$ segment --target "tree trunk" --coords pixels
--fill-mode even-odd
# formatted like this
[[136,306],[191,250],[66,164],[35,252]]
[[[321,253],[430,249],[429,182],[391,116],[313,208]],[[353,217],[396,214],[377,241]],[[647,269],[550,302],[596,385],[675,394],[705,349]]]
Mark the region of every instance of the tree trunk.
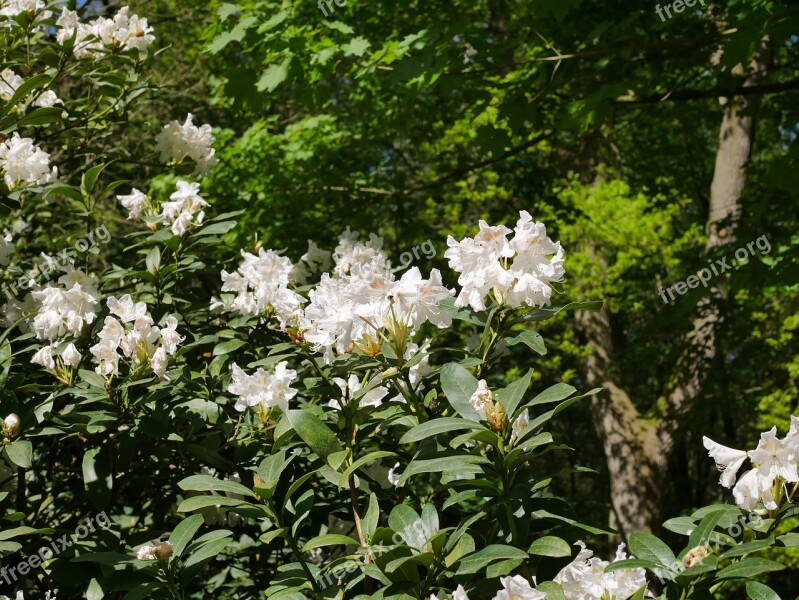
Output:
[[[591,408],[594,425],[604,448],[610,477],[611,500],[614,524],[624,540],[636,530],[657,532],[663,519],[664,500],[671,453],[686,412],[700,395],[708,373],[718,353],[717,334],[721,319],[718,302],[724,297],[716,284],[698,306],[691,333],[686,340],[686,349],[676,366],[673,387],[667,398],[666,412],[658,423],[652,424],[643,420],[619,377],[611,371],[614,353],[612,318],[607,306],[597,313],[580,312],[576,317],[578,328],[594,351],[584,365],[586,381],[589,386],[606,388],[592,401]],[[751,156],[755,130],[752,101],[739,96],[728,100],[724,109],[710,197],[707,231],[706,253],[733,241],[735,228],[742,211],[741,199],[746,180],[746,167]],[[744,85],[756,85],[766,74],[768,51],[765,42],[753,61],[751,72]]]

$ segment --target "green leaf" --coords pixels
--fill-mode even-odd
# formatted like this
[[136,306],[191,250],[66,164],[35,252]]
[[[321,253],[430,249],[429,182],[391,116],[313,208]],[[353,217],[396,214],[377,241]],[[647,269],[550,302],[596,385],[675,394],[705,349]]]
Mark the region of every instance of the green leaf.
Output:
[[548,388],[536,396],[528,405],[529,406],[558,402],[567,398],[576,392],[576,388],[570,385],[563,383],[558,383]]
[[690,547],[695,547],[701,544],[706,544],[711,541],[711,534],[727,512],[722,510],[718,510],[705,515],[690,535],[688,545]]
[[506,344],[509,346],[513,346],[522,343],[524,344],[537,353],[542,356],[546,355],[547,349],[542,336],[536,332],[527,330],[524,330],[514,337],[506,340]]
[[748,582],[746,585],[747,594],[751,600],[780,600],[779,595],[766,585],[758,582]]
[[359,468],[368,463],[373,462],[382,458],[395,457],[399,456],[395,452],[385,451],[374,451],[358,459],[344,471],[339,480],[338,487],[341,488],[346,483],[350,476],[354,474]]
[[505,545],[495,544],[487,547],[462,559],[458,569],[456,575],[470,574],[479,572],[491,563],[498,560],[515,559],[525,559],[529,558],[528,554],[517,548]]
[[351,545],[360,546],[360,543],[356,540],[348,536],[339,534],[322,534],[311,539],[301,548],[305,553],[316,548],[335,545]]
[[672,569],[676,561],[676,557],[667,545],[659,539],[653,535],[645,532],[634,532],[629,539],[629,544],[630,550],[637,558],[645,560],[651,561],[667,569]]
[[363,55],[370,46],[370,42],[365,38],[361,36],[350,39],[352,40],[347,44],[342,46],[342,49],[345,54],[352,54],[359,57]]
[[469,400],[478,387],[478,380],[464,367],[456,363],[448,363],[441,368],[440,375],[442,389],[452,407],[463,417],[471,421],[480,422],[480,417]]
[[[400,487],[412,476],[422,473],[437,473],[446,472],[450,476],[456,474],[469,465],[490,464],[490,461],[484,457],[472,455],[455,455],[423,460],[416,459],[412,460],[403,472],[397,485]],[[471,472],[470,468],[465,471]]]
[[181,556],[182,552],[194,536],[199,528],[203,523],[204,519],[202,515],[193,515],[180,522],[175,528],[170,536],[168,541],[173,545],[173,558],[177,558]]
[[92,193],[98,177],[107,165],[105,164],[100,164],[91,168],[83,174],[81,184],[81,190],[87,197]]
[[36,109],[19,119],[17,123],[18,126],[43,125],[58,122],[60,121],[63,110],[62,108],[54,107],[42,107]]
[[274,64],[269,66],[260,77],[256,85],[257,90],[263,92],[263,91],[272,92],[286,80],[288,76],[288,67],[290,63],[290,59],[288,59],[281,64]]
[[442,418],[434,419],[418,425],[405,433],[401,438],[399,443],[403,444],[416,442],[421,440],[447,432],[466,429],[475,430],[486,430],[481,424],[458,417],[444,417]]
[[571,556],[571,549],[568,543],[561,538],[552,536],[545,536],[533,542],[528,551],[529,554],[536,555],[554,557],[562,557]]
[[362,524],[365,535],[370,539],[373,537],[378,525],[380,510],[378,500],[375,493],[370,494],[370,498],[367,510],[362,520]]
[[187,568],[193,565],[216,556],[227,546],[234,541],[229,537],[213,540],[199,548],[199,549],[188,556],[184,564],[184,568]]
[[513,382],[506,387],[496,391],[495,396],[501,403],[511,423],[516,416],[517,409],[522,401],[529,387],[533,373],[533,369],[529,369],[527,373],[521,378]]
[[244,500],[217,495],[201,495],[188,498],[181,502],[176,511],[184,513],[209,507],[215,507],[220,506],[229,507],[233,507],[245,504]]
[[251,490],[241,484],[234,481],[222,480],[210,475],[194,475],[184,479],[177,484],[183,491],[213,491],[223,493],[225,492],[237,494],[247,497],[254,497],[255,495]]
[[17,440],[5,446],[5,449],[7,456],[12,463],[19,467],[26,468],[31,468],[33,450],[31,442],[24,440]]
[[239,339],[232,339],[225,342],[220,343],[215,346],[213,350],[213,355],[216,356],[228,354],[243,346],[247,345],[247,342]]
[[321,458],[325,460],[329,454],[342,450],[342,447],[337,437],[324,423],[315,416],[309,412],[304,410],[290,410],[285,414],[291,426],[305,443]]
[[749,579],[768,572],[774,572],[782,570],[786,568],[784,564],[767,559],[754,557],[756,558],[748,558],[732,564],[718,572],[717,576],[717,580],[738,578],[744,578]]

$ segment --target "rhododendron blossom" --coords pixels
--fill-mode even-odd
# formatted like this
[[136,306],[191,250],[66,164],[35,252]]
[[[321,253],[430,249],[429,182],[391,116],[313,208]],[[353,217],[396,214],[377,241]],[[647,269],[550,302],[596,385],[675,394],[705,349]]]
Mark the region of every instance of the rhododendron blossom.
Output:
[[[790,430],[784,439],[778,439],[776,427],[762,434],[757,448],[748,452],[734,449],[721,445],[706,437],[703,438],[704,445],[722,473],[719,481],[724,487],[731,488],[737,505],[745,510],[753,511],[761,501],[764,507],[770,510],[779,508],[774,496],[777,489],[788,483],[799,483],[799,473],[796,465],[799,460],[799,418],[793,416],[791,420]],[[748,459],[755,465],[735,482],[738,472]]]
[[234,362],[231,367],[232,378],[227,390],[238,397],[235,407],[237,411],[244,411],[248,408],[260,407],[266,409],[273,407],[278,407],[284,412],[288,410],[288,401],[295,397],[298,391],[290,386],[297,379],[297,372],[289,368],[287,362],[283,361],[277,364],[273,372],[269,372],[259,367],[253,375],[249,375]]
[[57,167],[50,167],[49,160],[49,154],[38,148],[30,138],[21,138],[18,133],[14,132],[13,136],[0,143],[0,170],[7,186],[11,189],[21,184],[38,185],[46,184],[57,177]]
[[193,124],[193,116],[190,112],[183,124],[176,120],[163,127],[156,139],[157,147],[162,162],[180,164],[188,157],[197,164],[194,172],[206,175],[220,161],[214,156],[215,151],[212,146],[215,140],[210,125],[206,124],[199,127]]
[[460,274],[458,281],[462,288],[456,300],[456,307],[470,306],[477,311],[486,310],[485,300],[490,294],[497,303],[504,303],[513,308],[524,305],[541,307],[550,303],[552,291],[550,283],[561,281],[565,272],[563,266],[563,250],[558,242],[553,242],[546,234],[544,223],[534,222],[528,211],[521,211],[511,241],[507,237],[511,230],[503,226],[494,227],[481,220],[479,233],[473,238],[466,238],[458,242],[449,235],[447,242],[449,248],[445,253],[451,268]]
[[92,57],[97,61],[108,51],[137,49],[141,56],[146,56],[148,47],[156,38],[152,35],[153,28],[148,26],[147,19],[129,13],[129,8],[125,5],[111,18],[98,17],[89,23],[82,22],[77,12],[64,9],[56,23],[59,28],[57,32],[57,42],[63,45],[74,37],[73,53],[78,58]]
[[[562,586],[565,597],[569,600],[626,600],[646,585],[646,574],[643,568],[629,569],[620,569],[606,574],[605,569],[611,563],[593,556],[593,551],[589,550],[581,540],[575,543],[581,550],[571,563],[561,570],[553,580]],[[624,550],[624,544],[620,544],[617,549],[615,562],[626,560],[627,556]]]

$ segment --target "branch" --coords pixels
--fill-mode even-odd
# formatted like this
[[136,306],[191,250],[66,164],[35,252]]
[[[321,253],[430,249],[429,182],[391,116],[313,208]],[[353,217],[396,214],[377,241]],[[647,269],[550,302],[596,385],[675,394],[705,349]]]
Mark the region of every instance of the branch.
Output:
[[657,94],[641,98],[617,99],[611,103],[618,105],[641,104],[652,104],[670,101],[687,101],[720,97],[753,96],[773,94],[797,90],[799,89],[799,78],[784,82],[750,86],[743,85],[736,87],[724,87],[705,90],[688,90],[669,92],[665,94]]

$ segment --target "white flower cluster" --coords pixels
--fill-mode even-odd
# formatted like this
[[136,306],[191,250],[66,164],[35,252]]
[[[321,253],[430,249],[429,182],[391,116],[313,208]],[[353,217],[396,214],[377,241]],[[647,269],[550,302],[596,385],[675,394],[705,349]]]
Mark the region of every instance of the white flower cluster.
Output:
[[15,132],[12,137],[0,142],[0,170],[7,186],[10,190],[21,184],[30,185],[44,185],[57,177],[57,168],[49,166],[49,154],[34,145],[33,139],[27,138],[22,138]]
[[[222,271],[223,291],[237,293],[230,307],[244,315],[254,315],[273,310],[285,328],[288,319],[299,311],[306,300],[288,287],[296,281],[296,268],[287,257],[280,256],[277,252],[261,248],[257,255],[241,250],[243,261],[235,272]],[[310,255],[305,254],[303,261]]]
[[38,339],[45,339],[52,342],[69,333],[76,338],[83,333],[84,325],[92,323],[96,317],[96,312],[99,305],[99,293],[94,280],[82,272],[69,267],[66,273],[58,279],[59,286],[50,285],[39,290],[33,291],[31,295],[36,305],[37,313],[32,322],[32,328]]
[[212,134],[210,125],[206,124],[199,127],[193,124],[193,116],[190,112],[183,124],[175,120],[164,126],[156,139],[158,152],[163,163],[182,163],[187,157],[196,163],[195,173],[207,175],[210,171],[219,161],[214,155],[215,151],[212,146],[215,140]]
[[[557,574],[553,581],[561,585],[566,600],[626,600],[646,585],[645,569],[622,569],[605,574],[605,569],[610,563],[594,557],[592,551],[587,549],[583,542],[579,541],[575,544],[582,548],[574,560]],[[545,600],[547,594],[534,588],[535,579],[532,586],[523,576],[516,575],[501,578],[502,589],[498,591],[492,600]],[[463,587],[459,586],[452,595],[454,600],[469,600]],[[622,543],[617,550],[615,561],[626,560],[627,556]],[[431,595],[430,600],[438,600],[437,595]]]
[[445,253],[451,268],[460,274],[458,281],[462,288],[456,300],[456,307],[470,306],[477,311],[485,310],[485,298],[491,293],[497,303],[505,303],[514,308],[525,305],[541,307],[550,303],[552,291],[550,283],[561,281],[565,272],[563,266],[563,251],[559,242],[553,242],[546,234],[544,223],[534,222],[528,211],[521,211],[511,240],[507,237],[511,230],[503,226],[490,226],[482,219],[479,224],[480,232],[473,238],[466,238],[458,242],[450,235],[447,241],[448,249]]
[[283,361],[276,365],[274,372],[270,373],[259,367],[253,375],[249,375],[234,362],[231,367],[232,375],[228,390],[231,394],[238,396],[235,406],[236,410],[242,411],[255,407],[270,408],[276,406],[284,412],[288,410],[288,401],[296,396],[297,390],[290,387],[297,377],[297,372],[289,368],[287,362]]
[[183,181],[177,181],[177,191],[170,195],[170,202],[163,203],[161,216],[164,223],[170,226],[173,234],[180,236],[184,235],[192,225],[200,225],[203,221],[205,215],[202,209],[209,204],[199,196],[200,183],[190,183]]
[[132,360],[133,364],[148,364],[158,377],[164,378],[168,362],[168,357],[174,355],[184,338],[177,333],[177,319],[171,315],[166,317],[164,327],[158,327],[147,313],[146,302],[134,302],[129,294],[121,298],[109,297],[106,304],[114,316],[106,317],[103,327],[98,336],[99,342],[89,349],[98,365],[94,370],[99,374],[106,376],[118,374],[119,361],[122,357]]
[[341,237],[340,242],[333,255],[336,275],[324,273],[318,286],[309,292],[310,301],[299,321],[299,328],[305,338],[318,351],[323,351],[327,362],[332,362],[335,352],[340,354],[351,352],[355,343],[363,343],[376,338],[383,327],[392,328],[395,323],[404,323],[414,330],[428,321],[440,328],[451,325],[451,316],[437,306],[442,301],[455,293],[443,286],[440,271],[433,269],[428,280],[423,279],[417,267],[407,270],[398,281],[391,271],[389,259],[381,249],[382,240],[374,235],[368,244],[357,242],[357,233],[353,234],[348,230]]
[[[423,279],[418,268],[408,269],[398,281],[391,270],[390,262],[382,249],[382,239],[375,235],[366,243],[358,242],[358,235],[347,228],[333,254],[333,273],[324,272],[318,285],[310,290],[307,308],[302,309],[306,300],[291,289],[291,284],[303,282],[308,271],[316,272],[325,267],[330,255],[309,241],[309,250],[296,265],[271,250],[260,250],[258,256],[242,251],[244,261],[235,273],[222,272],[223,291],[238,293],[236,298],[227,305],[221,300],[214,300],[214,307],[223,306],[246,315],[262,314],[273,309],[283,329],[293,327],[318,351],[324,352],[325,360],[330,364],[336,354],[350,353],[356,344],[374,344],[383,327],[392,328],[398,323],[414,331],[427,321],[441,328],[451,325],[451,316],[437,305],[455,293],[443,286],[440,271],[433,269],[428,280]],[[408,348],[411,357],[419,348]]]
[[92,57],[98,59],[109,51],[137,49],[141,56],[145,56],[149,45],[154,41],[153,28],[148,26],[147,19],[134,14],[129,14],[129,8],[125,5],[111,18],[98,17],[89,23],[82,22],[77,12],[65,9],[56,22],[58,27],[57,38],[58,43],[63,45],[74,37],[73,53],[78,58]]
[[[799,457],[799,418],[792,416],[790,430],[784,439],[778,439],[776,427],[762,433],[756,450],[745,451],[733,449],[719,444],[706,437],[703,438],[704,445],[722,473],[720,483],[727,488],[733,487],[733,495],[738,506],[747,511],[753,511],[761,501],[767,510],[776,510],[778,506],[775,496],[786,483],[799,483],[799,473],[796,468]],[[737,473],[747,460],[751,460],[754,467],[736,481]]]
[[[19,87],[24,82],[23,78],[10,69],[6,68],[0,72],[0,98],[6,101],[10,100]],[[58,103],[63,103],[52,90],[48,90],[39,94],[34,101],[34,105],[38,107],[51,107]]]
[[[0,16],[12,18],[24,13],[37,13],[46,7],[46,2],[43,0],[0,0]],[[49,11],[44,11],[37,17],[42,18],[48,18],[53,14]]]
[[[202,224],[205,214],[203,209],[209,205],[199,194],[200,184],[178,181],[176,191],[170,195],[170,201],[161,203],[160,221],[171,228],[174,235],[182,236],[193,226]],[[147,215],[153,213],[153,207],[150,197],[134,187],[129,195],[118,195],[117,199],[123,207],[128,209],[128,220],[138,220]]]
[[[580,546],[581,550],[572,562],[559,572],[553,580],[560,584],[567,600],[586,600],[606,598],[616,600],[625,600],[629,598],[646,585],[646,574],[643,568],[629,569],[621,569],[606,574],[605,569],[610,563],[593,556],[593,552],[587,548],[583,542],[579,541],[574,544]],[[627,556],[624,550],[624,544],[619,544],[614,562],[626,560]]]

